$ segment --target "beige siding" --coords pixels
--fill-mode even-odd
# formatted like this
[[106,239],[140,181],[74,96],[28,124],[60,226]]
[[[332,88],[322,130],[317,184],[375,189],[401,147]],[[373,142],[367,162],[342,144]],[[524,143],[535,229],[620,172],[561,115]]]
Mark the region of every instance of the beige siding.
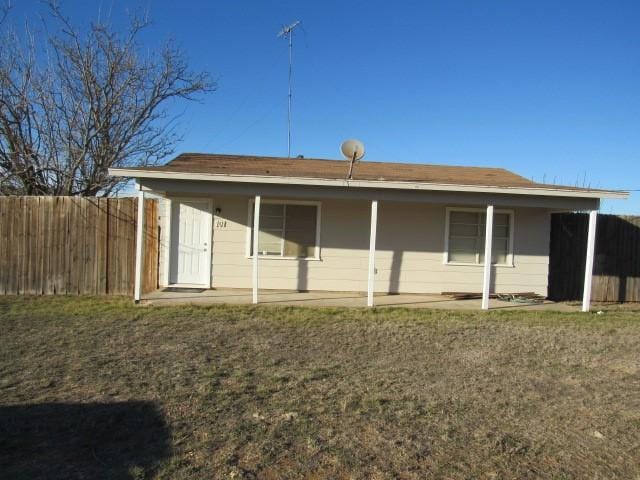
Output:
[[[437,293],[444,291],[480,292],[482,288],[482,266],[447,265],[443,263],[446,205],[381,202],[379,208],[376,265],[377,269],[375,291],[380,292]],[[323,200],[321,210],[321,260],[301,260],[266,258],[260,260],[260,288],[341,291],[366,291],[367,279],[370,203],[362,200]],[[550,217],[547,210],[530,208],[516,208],[514,212],[514,267],[495,266],[493,278],[494,292],[515,292],[530,291],[546,295],[547,282]],[[247,257],[248,198],[236,196],[214,197],[214,207],[221,210],[214,218],[213,273],[213,286],[222,287],[251,288],[251,259]],[[168,239],[162,238],[163,244],[168,246]]]

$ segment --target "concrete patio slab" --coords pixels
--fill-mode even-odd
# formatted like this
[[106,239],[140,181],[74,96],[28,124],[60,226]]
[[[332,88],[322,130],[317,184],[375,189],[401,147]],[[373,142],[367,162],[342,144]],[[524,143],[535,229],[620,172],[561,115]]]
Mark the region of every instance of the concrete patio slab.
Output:
[[[259,303],[263,305],[287,305],[321,307],[366,307],[366,293],[356,292],[340,292],[318,291],[301,292],[286,290],[262,290],[259,294]],[[205,289],[201,291],[195,291],[191,289],[174,289],[154,291],[143,296],[142,303],[153,305],[198,304],[252,304],[252,289]],[[395,307],[418,308],[428,308],[462,310],[480,310],[481,304],[481,299],[463,300],[456,300],[446,296],[434,294],[388,294],[380,293],[375,295],[375,307],[380,308]],[[546,310],[567,311],[579,311],[579,305],[573,305],[548,301],[541,303],[520,303],[491,299],[490,304],[490,309]]]

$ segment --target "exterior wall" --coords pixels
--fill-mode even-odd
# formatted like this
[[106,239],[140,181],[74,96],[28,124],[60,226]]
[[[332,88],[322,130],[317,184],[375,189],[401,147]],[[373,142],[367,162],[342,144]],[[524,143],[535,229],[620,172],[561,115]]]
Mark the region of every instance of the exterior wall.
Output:
[[[483,265],[448,265],[443,263],[446,206],[466,206],[441,204],[380,202],[378,215],[375,292],[438,293],[446,291],[480,292],[482,288]],[[259,282],[261,289],[279,289],[345,291],[366,291],[367,287],[370,209],[370,202],[363,200],[322,200],[320,243],[320,260],[303,260],[260,257]],[[493,290],[501,293],[530,291],[543,295],[547,295],[548,256],[550,224],[549,210],[537,208],[514,208],[514,266],[495,266],[492,276]],[[215,196],[213,208],[221,210],[214,218],[212,283],[214,287],[251,288],[252,259],[247,257],[248,196]],[[163,237],[160,242],[165,246],[161,260],[161,272],[165,269],[168,239]],[[162,211],[166,215],[166,206]]]

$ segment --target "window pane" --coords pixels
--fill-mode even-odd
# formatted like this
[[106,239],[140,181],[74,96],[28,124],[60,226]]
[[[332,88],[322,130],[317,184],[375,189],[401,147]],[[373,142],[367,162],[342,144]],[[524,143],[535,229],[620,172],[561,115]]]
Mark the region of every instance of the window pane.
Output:
[[291,231],[287,230],[287,238],[285,239],[284,252],[285,256],[306,258],[315,256],[315,232],[311,236],[309,232],[301,231]]
[[508,227],[506,226],[494,226],[493,231],[493,235],[494,239],[497,238],[505,238],[509,236]]
[[509,224],[509,215],[507,214],[501,213],[503,214],[495,214],[494,217],[494,229],[495,227],[496,226],[508,226]]
[[[508,239],[494,239],[492,243],[492,264],[503,264],[507,263],[508,247]],[[480,263],[484,263],[484,242],[483,240],[480,255]]]
[[463,251],[470,252],[475,254],[476,252],[477,238],[455,237],[451,237],[449,244],[449,250]]
[[270,245],[263,245],[263,249],[259,250],[259,254],[262,256],[281,256],[281,254],[280,245],[277,245],[274,244]]
[[280,204],[276,204],[266,203],[263,202],[260,206],[260,211],[261,221],[264,216],[278,216],[283,217],[284,205]]
[[282,229],[283,224],[284,206],[276,204],[270,204],[266,203],[261,205],[260,214],[260,229]]
[[286,211],[285,244],[285,250],[284,255],[287,256],[307,258],[315,255],[317,206],[301,205],[287,205]]
[[449,251],[449,262],[472,263],[476,263],[476,257],[475,253],[472,253],[460,251]]
[[265,255],[281,255],[281,231],[264,231],[261,229],[258,236],[259,245],[258,250],[260,254]]
[[261,213],[260,218],[260,229],[269,229],[274,230],[272,229],[282,230],[283,222],[283,217],[266,216]]
[[287,227],[290,227],[294,229],[313,229],[315,232],[317,208],[315,205],[287,205],[286,212],[286,221]]
[[507,264],[507,255],[503,253],[498,253],[494,252],[493,255],[492,263],[495,264],[501,264],[499,265]]
[[451,237],[449,244],[449,261],[453,262],[476,263],[477,245],[479,241],[477,238]]
[[492,262],[494,263],[503,264],[507,263],[508,247],[508,239],[494,239],[492,245]]
[[281,240],[280,233],[279,231],[265,230],[261,229],[259,233],[259,247],[263,243],[279,243]]
[[477,225],[454,224],[450,224],[450,235],[455,236],[472,236],[474,237],[478,235],[478,229]]
[[[260,255],[281,255],[283,216],[283,205],[275,204],[262,203],[260,207],[260,229],[258,237],[258,250]],[[250,251],[253,256],[253,229],[251,227]],[[251,226],[253,227],[253,210],[252,209],[251,222]]]
[[478,212],[450,211],[449,240],[449,250],[448,261],[462,263],[476,263],[477,259],[477,248],[482,229],[480,225],[480,216]]
[[474,212],[450,211],[450,223],[452,224],[456,223],[469,224],[478,224],[478,213]]

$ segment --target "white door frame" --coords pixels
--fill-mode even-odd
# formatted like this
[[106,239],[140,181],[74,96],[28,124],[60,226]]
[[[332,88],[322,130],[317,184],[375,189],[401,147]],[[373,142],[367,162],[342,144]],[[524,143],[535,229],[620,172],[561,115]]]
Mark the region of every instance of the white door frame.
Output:
[[[213,242],[213,199],[201,197],[167,197],[167,204],[168,214],[166,215],[167,243],[166,248],[165,277],[167,286],[184,287],[199,287],[212,288],[212,264]],[[210,228],[209,241],[209,245],[206,268],[207,276],[207,281],[202,284],[172,283],[171,281],[172,249],[173,239],[178,232],[174,232],[172,226],[173,222],[174,202],[191,202],[194,201],[207,202]]]

